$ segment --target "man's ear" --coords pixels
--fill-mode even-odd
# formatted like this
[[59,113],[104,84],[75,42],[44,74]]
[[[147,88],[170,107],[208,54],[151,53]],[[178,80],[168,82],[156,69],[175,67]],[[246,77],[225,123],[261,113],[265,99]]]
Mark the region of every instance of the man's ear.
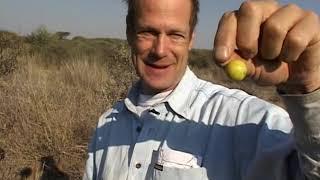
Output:
[[195,32],[192,32],[190,39],[189,45],[188,49],[191,50],[192,49],[195,38]]
[[133,39],[134,39],[132,30],[129,30],[127,26],[126,30],[126,34],[128,45],[132,47],[133,43]]

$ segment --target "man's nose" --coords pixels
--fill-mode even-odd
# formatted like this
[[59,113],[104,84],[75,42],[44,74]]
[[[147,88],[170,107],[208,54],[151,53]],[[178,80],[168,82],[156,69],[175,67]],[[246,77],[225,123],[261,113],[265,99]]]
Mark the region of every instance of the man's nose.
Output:
[[168,42],[167,37],[164,35],[160,35],[155,39],[153,47],[154,53],[157,57],[161,58],[165,56],[166,56],[167,50],[169,45]]

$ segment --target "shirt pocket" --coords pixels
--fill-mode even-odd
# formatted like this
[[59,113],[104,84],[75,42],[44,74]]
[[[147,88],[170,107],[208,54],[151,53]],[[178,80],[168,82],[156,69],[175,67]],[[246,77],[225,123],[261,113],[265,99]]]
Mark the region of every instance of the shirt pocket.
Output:
[[152,180],[190,180],[208,180],[207,174],[206,172],[206,168],[201,167],[197,168],[192,168],[188,169],[184,168],[168,167],[165,166],[164,165],[162,170],[154,169],[153,171]]
[[149,175],[147,179],[156,180],[208,180],[207,173],[206,168],[201,167],[202,161],[202,157],[191,153],[175,150],[171,149],[167,147],[163,147],[158,150],[153,152],[153,158],[152,162],[149,167],[148,173]]

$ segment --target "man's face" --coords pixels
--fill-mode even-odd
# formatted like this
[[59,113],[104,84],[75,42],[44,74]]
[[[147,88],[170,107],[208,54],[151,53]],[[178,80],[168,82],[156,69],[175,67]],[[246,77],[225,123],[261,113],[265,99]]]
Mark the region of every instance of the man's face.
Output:
[[138,74],[142,81],[142,89],[144,94],[152,94],[166,91],[174,89],[183,76],[187,65],[188,57],[188,53],[191,48],[193,39],[193,33],[190,33],[190,26],[189,24],[191,12],[191,1],[187,0],[138,0],[136,6],[136,14],[134,31],[128,35],[128,40],[133,52],[133,63]]

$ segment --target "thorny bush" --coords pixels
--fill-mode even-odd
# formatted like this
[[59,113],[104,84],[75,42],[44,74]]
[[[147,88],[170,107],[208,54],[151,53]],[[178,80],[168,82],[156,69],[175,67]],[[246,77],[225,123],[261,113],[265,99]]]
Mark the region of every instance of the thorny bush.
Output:
[[17,35],[15,33],[4,31],[0,31],[0,77],[6,75],[7,75],[13,71],[16,67],[17,62],[17,58],[22,52],[23,46],[23,42],[21,38]]

